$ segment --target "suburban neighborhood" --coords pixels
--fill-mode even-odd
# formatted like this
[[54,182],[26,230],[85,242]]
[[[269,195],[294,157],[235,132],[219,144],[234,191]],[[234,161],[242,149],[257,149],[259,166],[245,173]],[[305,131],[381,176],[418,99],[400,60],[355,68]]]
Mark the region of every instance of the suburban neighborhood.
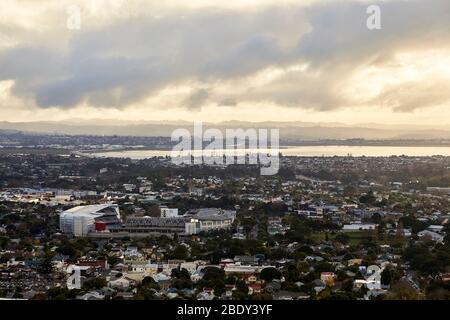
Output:
[[450,181],[450,160],[445,157],[392,157],[388,158],[332,157],[282,157],[282,170],[278,176],[260,176],[256,166],[173,166],[165,157],[139,160],[41,154],[1,155],[0,180],[0,296],[9,299],[71,299],[94,300],[126,299],[265,300],[297,300],[448,299],[450,286],[449,189],[444,188]]

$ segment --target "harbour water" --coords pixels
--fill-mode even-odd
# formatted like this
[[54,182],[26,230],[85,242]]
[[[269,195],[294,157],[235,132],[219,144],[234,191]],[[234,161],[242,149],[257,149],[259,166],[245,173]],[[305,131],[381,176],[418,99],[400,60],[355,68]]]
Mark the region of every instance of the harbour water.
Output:
[[[359,157],[363,156],[372,157],[407,156],[416,156],[420,157],[429,156],[450,156],[450,147],[441,147],[393,146],[331,146],[306,146],[284,147],[279,148],[280,153],[286,156],[317,157],[350,156]],[[171,155],[171,150],[125,150],[121,151],[110,151],[91,153],[85,153],[85,155],[96,157],[129,158],[138,160],[155,157],[163,157]],[[256,150],[242,149],[238,149],[237,154],[239,155],[257,152]],[[214,155],[226,154],[230,154],[231,150],[215,150]],[[198,155],[198,152],[194,152],[193,155]]]

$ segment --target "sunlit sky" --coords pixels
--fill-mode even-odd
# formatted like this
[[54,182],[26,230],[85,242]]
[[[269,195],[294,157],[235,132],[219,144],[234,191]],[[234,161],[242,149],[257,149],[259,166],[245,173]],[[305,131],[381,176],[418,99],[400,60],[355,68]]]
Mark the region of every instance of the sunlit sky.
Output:
[[[234,120],[257,121],[309,121],[316,122],[437,124],[442,125],[450,123],[450,0],[395,0],[375,1],[353,0],[246,0],[234,1],[192,0],[188,1],[94,0],[2,0],[0,15],[0,121],[32,121],[82,119],[155,120],[194,120],[213,121]],[[381,30],[369,30],[366,25],[367,6],[375,3],[381,7]],[[76,4],[81,10],[81,25],[79,30],[67,29],[67,7]]]

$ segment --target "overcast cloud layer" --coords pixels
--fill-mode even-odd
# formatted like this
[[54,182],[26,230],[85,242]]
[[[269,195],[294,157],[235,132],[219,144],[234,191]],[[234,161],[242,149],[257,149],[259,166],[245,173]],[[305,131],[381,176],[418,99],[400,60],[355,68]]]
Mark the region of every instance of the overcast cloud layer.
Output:
[[[163,5],[146,1],[49,1],[4,1],[5,11],[0,17],[0,106],[7,115],[22,110],[51,110],[56,113],[84,108],[88,110],[114,110],[118,112],[147,111],[141,116],[148,119],[153,111],[174,109],[196,113],[204,109],[211,113],[224,108],[238,120],[245,114],[245,109],[258,105],[267,109],[319,113],[341,110],[383,110],[386,114],[422,112],[427,109],[449,110],[450,103],[450,2],[446,0],[395,0],[378,2],[382,11],[382,30],[368,30],[366,26],[368,1],[244,1],[212,6],[206,1],[194,1],[188,6],[175,2]],[[78,4],[82,10],[81,30],[66,29],[67,9],[68,4]]]

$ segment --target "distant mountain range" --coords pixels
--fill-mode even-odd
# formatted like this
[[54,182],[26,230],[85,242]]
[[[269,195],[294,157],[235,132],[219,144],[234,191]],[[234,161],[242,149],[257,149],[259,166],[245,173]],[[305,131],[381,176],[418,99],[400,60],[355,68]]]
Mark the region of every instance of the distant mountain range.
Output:
[[[351,125],[339,123],[280,122],[257,122],[228,121],[219,123],[204,123],[204,129],[212,127],[222,130],[240,128],[246,129],[251,128],[279,128],[281,139],[310,140],[333,139],[450,139],[450,127],[405,125],[365,124]],[[100,120],[78,120],[54,122],[0,122],[0,129],[4,132],[22,132],[32,134],[57,134],[80,135],[108,135],[131,136],[170,136],[173,131],[178,128],[186,128],[192,131],[192,122],[180,121],[134,121]]]

